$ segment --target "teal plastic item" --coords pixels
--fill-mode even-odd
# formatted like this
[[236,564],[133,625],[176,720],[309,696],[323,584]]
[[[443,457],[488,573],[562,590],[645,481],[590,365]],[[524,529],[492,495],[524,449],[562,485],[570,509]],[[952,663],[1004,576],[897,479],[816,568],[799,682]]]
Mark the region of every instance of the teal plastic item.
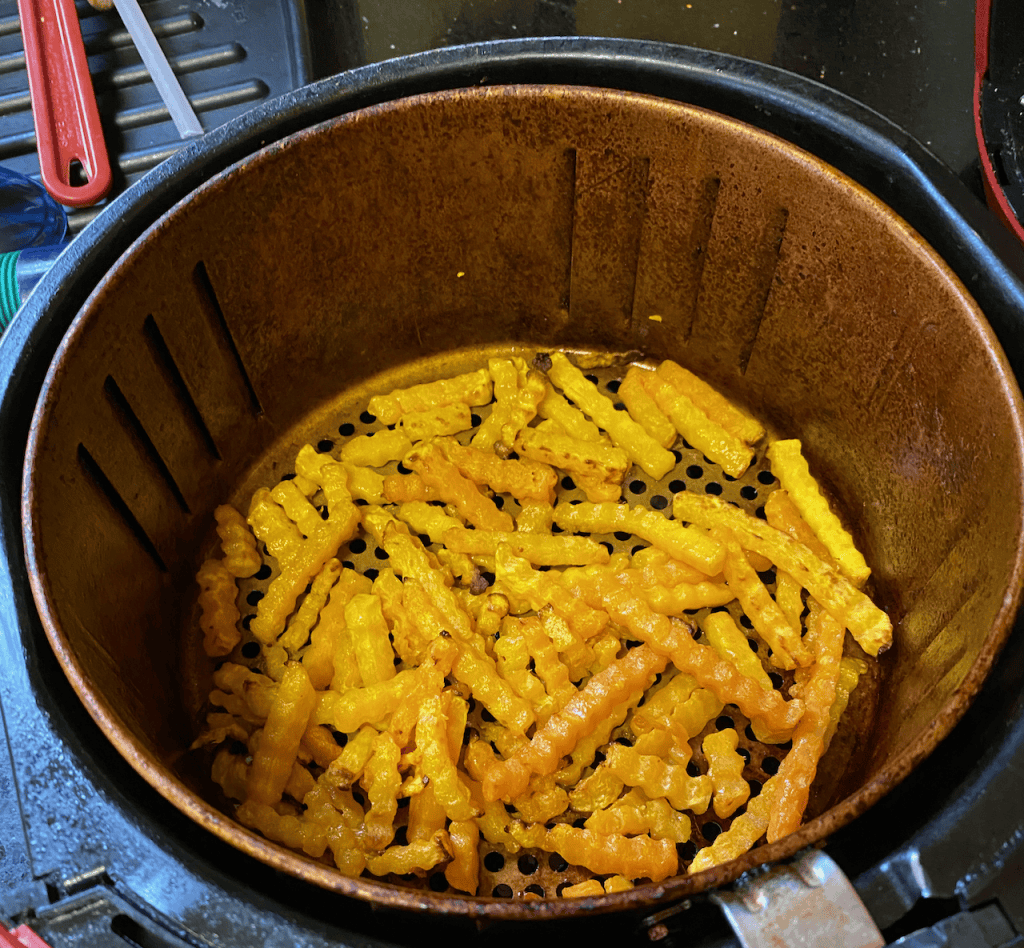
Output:
[[63,249],[68,227],[67,215],[64,209],[35,181],[0,165],[0,331],[6,328],[28,294]]
[[54,246],[34,247],[0,254],[0,333],[6,328],[30,292],[48,270],[67,244],[65,242]]

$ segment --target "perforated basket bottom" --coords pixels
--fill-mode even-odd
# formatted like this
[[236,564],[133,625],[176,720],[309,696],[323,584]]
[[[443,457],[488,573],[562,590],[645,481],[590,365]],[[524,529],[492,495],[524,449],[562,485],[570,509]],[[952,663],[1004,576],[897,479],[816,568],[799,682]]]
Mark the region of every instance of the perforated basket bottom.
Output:
[[[260,459],[231,501],[243,512],[253,491],[290,475],[296,451],[304,442],[336,455],[345,440],[385,428],[365,408],[370,395],[478,368],[491,356],[533,355],[516,346],[503,350],[476,351],[440,360],[417,362],[375,378],[342,394],[333,404],[321,407],[270,456]],[[622,496],[630,504],[642,504],[671,516],[672,495],[683,490],[716,495],[760,517],[768,494],[778,486],[764,455],[763,444],[743,477],[733,478],[679,438],[673,448],[677,464],[663,479],[653,480],[635,465],[626,476]],[[557,854],[526,849],[514,854],[481,838],[479,895],[503,898],[555,898],[567,886],[595,877],[590,870],[569,864]],[[827,754],[820,763],[806,816],[817,815],[835,802],[846,772],[852,771],[871,726],[879,682],[873,668],[862,677]],[[708,733],[735,727],[746,764],[743,773],[754,797],[777,768],[791,746],[760,743],[754,737],[747,718],[731,703],[690,742],[693,757],[687,768],[691,775],[708,772],[701,744]],[[264,568],[255,578],[239,581],[238,605],[242,615],[243,639],[229,659],[260,671],[260,646],[246,629],[276,570]],[[742,805],[728,820],[717,817],[711,807],[705,814],[691,814],[691,840],[677,846],[682,873],[698,850],[711,842],[746,810]],[[374,579],[389,555],[362,532],[336,554],[345,566]],[[726,607],[748,636],[749,644],[785,696],[793,676],[769,664],[769,647],[761,640],[735,600]],[[619,362],[584,370],[588,378],[614,400],[629,363]],[[422,876],[388,877],[387,882],[444,893],[449,888],[442,870]],[[626,533],[590,534],[614,553],[635,551],[648,544]],[[556,505],[588,500],[567,475],[558,485]],[[185,636],[191,667],[206,667],[209,681],[209,661],[195,651],[200,635],[190,629]],[[491,407],[474,408],[474,428],[456,436],[467,443]],[[495,502],[515,517],[520,507],[510,495],[495,495]],[[631,745],[634,738],[627,722],[613,732],[612,740]],[[198,729],[208,689],[191,697]],[[479,729],[482,707],[472,701],[467,732]],[[568,811],[557,820],[581,825],[588,814]],[[771,571],[759,575],[774,595],[775,576]],[[711,608],[687,611],[698,622]],[[383,472],[406,471],[395,462]],[[406,809],[399,808],[398,823],[404,824]],[[584,355],[580,365],[601,359]],[[399,830],[396,842],[404,842],[404,828]]]

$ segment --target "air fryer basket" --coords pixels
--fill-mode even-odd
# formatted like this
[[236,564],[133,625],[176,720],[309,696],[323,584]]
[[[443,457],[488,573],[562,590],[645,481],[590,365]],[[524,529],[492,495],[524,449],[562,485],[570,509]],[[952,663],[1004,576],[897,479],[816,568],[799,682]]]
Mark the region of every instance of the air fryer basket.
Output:
[[1013,620],[1021,586],[1022,448],[1019,393],[992,332],[966,292],[932,251],[888,209],[828,166],[770,135],[699,109],[636,94],[560,87],[508,87],[436,93],[362,110],[294,135],[227,170],[171,210],[124,255],[86,304],[56,356],[37,407],[26,463],[26,549],[37,605],[58,657],[93,717],[135,769],[196,822],[261,860],[328,888],[402,906],[485,915],[558,914],[560,905],[448,898],[347,878],[254,836],[217,808],[190,746],[203,670],[183,641],[194,601],[193,578],[215,507],[287,472],[299,444],[323,438],[354,390],[460,369],[497,347],[559,347],[681,362],[728,392],[781,432],[803,438],[807,454],[847,512],[874,571],[877,597],[894,618],[895,646],[885,657],[869,751],[843,780],[845,795],[795,834],[720,869],[606,898],[609,908],[651,902],[733,879],[745,868],[792,853],[854,819],[911,770],[950,729],[978,689]]

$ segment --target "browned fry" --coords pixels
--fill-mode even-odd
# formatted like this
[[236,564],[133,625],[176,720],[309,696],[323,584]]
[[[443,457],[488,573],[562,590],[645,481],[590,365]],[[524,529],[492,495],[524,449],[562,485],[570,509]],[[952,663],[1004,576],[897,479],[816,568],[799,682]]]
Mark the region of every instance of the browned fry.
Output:
[[581,738],[592,732],[620,701],[637,690],[646,687],[656,674],[664,669],[667,659],[646,646],[639,646],[632,649],[606,669],[591,677],[563,709],[550,717],[534,734],[527,745],[510,759],[497,762],[485,775],[483,782],[484,797],[489,800],[514,799],[525,791],[532,774],[548,775],[556,771],[560,759],[572,751]]
[[514,521],[510,515],[498,509],[492,500],[482,493],[474,482],[464,476],[451,461],[446,458],[436,442],[428,442],[418,446],[406,455],[404,463],[418,473],[426,485],[433,488],[441,499],[454,504],[465,519],[479,528],[511,532],[514,528]]
[[558,476],[550,465],[523,458],[512,460],[503,459],[494,453],[463,445],[453,439],[442,439],[438,442],[445,455],[463,475],[479,485],[485,485],[497,493],[509,493],[519,501],[532,501],[554,504]]
[[766,691],[755,682],[738,672],[734,666],[720,658],[713,648],[696,643],[688,633],[677,631],[669,617],[656,614],[641,600],[632,596],[612,579],[600,573],[581,570],[574,574],[575,588],[582,598],[605,609],[613,619],[628,628],[632,636],[645,642],[670,659],[678,669],[689,672],[699,684],[713,692],[724,703],[735,703],[747,717],[761,720],[773,731],[783,731],[794,727],[804,710],[800,701],[785,701],[777,691]]
[[825,739],[830,723],[830,710],[835,699],[842,655],[844,632],[843,626],[815,603],[812,607],[808,634],[815,642],[816,662],[802,691],[806,712],[793,731],[792,747],[783,760],[776,775],[776,787],[767,835],[768,842],[772,842],[795,831],[801,823],[818,763],[825,746]]
[[458,528],[446,530],[443,536],[445,546],[454,552],[475,555],[495,555],[499,544],[506,544],[513,555],[524,558],[533,565],[604,564],[609,561],[610,555],[606,547],[589,538],[567,535],[551,536]]

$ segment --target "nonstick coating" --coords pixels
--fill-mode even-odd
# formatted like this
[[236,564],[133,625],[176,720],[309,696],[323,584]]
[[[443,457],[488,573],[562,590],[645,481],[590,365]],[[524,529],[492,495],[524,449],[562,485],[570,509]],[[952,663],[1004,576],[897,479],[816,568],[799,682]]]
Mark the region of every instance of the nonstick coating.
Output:
[[953,726],[978,688],[1011,626],[1021,585],[1021,399],[999,345],[976,305],[941,260],[890,210],[832,168],[776,138],[712,113],[647,96],[575,87],[509,87],[435,93],[366,109],[296,134],[218,175],[156,223],[106,276],[81,312],[52,366],[35,415],[26,464],[26,549],[37,605],[59,660],[99,726],[146,780],[200,824],[259,859],[327,888],[411,908],[505,917],[569,912],[565,905],[443,898],[346,878],[252,836],[211,805],[185,751],[192,738],[178,638],[212,508],[250,478],[260,459],[281,457],[320,423],[333,398],[364,379],[429,356],[437,369],[477,348],[514,343],[676,359],[727,391],[779,430],[803,438],[808,455],[851,518],[896,629],[896,646],[887,654],[872,755],[843,800],[790,837],[721,869],[604,899],[602,909],[650,903],[727,881],[754,864],[787,856],[851,821],[906,775]]

